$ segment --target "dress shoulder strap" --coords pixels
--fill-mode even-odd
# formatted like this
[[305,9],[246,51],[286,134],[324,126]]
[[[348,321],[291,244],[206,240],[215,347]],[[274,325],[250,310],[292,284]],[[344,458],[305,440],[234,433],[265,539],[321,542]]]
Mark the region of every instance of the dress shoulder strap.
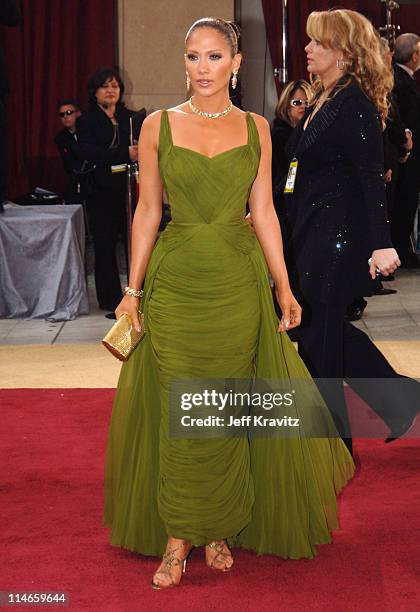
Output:
[[168,116],[167,110],[162,110],[161,115],[161,119],[159,137],[159,152],[164,150],[172,145],[172,136]]
[[250,111],[247,112],[248,136],[248,144],[255,150],[259,153],[260,151],[260,142],[258,129],[256,125],[255,121]]

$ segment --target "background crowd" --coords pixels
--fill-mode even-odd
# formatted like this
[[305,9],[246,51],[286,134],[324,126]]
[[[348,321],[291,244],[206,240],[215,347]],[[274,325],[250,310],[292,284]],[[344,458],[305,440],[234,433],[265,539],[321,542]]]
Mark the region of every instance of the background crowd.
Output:
[[[119,236],[126,248],[127,239],[125,207],[126,191],[124,173],[113,172],[110,168],[133,161],[137,154],[134,144],[129,142],[129,117],[135,113],[126,109],[123,101],[124,85],[117,70],[110,69],[104,72],[99,70],[85,80],[88,102],[87,111],[83,114],[78,100],[73,97],[74,86],[68,88],[66,96],[58,101],[57,113],[63,129],[54,139],[69,180],[61,192],[66,202],[82,202],[86,204],[89,237],[93,238],[95,257],[95,276],[98,305],[106,311],[113,311],[121,296],[121,291],[115,247]],[[414,221],[418,205],[419,182],[420,96],[415,74],[420,65],[419,38],[416,34],[404,34],[396,38],[395,49],[391,50],[386,39],[381,40],[384,61],[393,65],[395,84],[393,94],[389,101],[391,110],[384,133],[384,177],[387,193],[387,211],[391,226],[393,243],[400,256],[402,267],[415,268],[420,266],[416,253]],[[287,226],[282,210],[284,180],[289,165],[285,151],[288,139],[307,106],[312,95],[308,81],[296,80],[288,83],[281,93],[272,127],[273,155],[273,195],[284,235],[287,242]],[[0,202],[6,198],[7,165],[6,161],[7,129],[5,104],[8,85],[6,65],[0,58],[0,124],[3,136],[0,146]],[[22,17],[18,1],[4,0],[0,9],[0,22],[7,26],[18,26]],[[360,318],[366,305],[365,296],[355,296],[355,300],[348,307],[347,317],[350,321]],[[382,281],[393,280],[393,275],[372,282],[371,295],[389,295],[397,290],[382,285]],[[98,95],[103,95],[105,100],[113,89],[118,98],[110,113],[98,100]],[[292,65],[299,65],[302,77],[301,59],[297,64],[298,54],[292,53]],[[236,95],[235,103],[241,107],[240,97]]]
[[[124,107],[123,101],[124,85],[117,71],[110,68],[96,71],[89,81],[89,109],[82,117],[78,101],[69,98],[58,102],[58,113],[64,129],[54,138],[70,181],[63,197],[69,202],[86,201],[95,250],[95,275],[98,303],[103,310],[113,311],[121,298],[121,289],[115,252],[118,235],[126,243],[126,216],[125,211],[126,185],[124,172],[113,172],[111,168],[136,160],[137,146],[129,143],[129,117],[135,114]],[[383,134],[384,148],[384,179],[387,197],[387,214],[390,221],[393,242],[400,256],[402,267],[413,268],[420,267],[412,238],[417,207],[420,181],[419,162],[420,138],[420,91],[413,74],[420,68],[420,36],[408,33],[399,36],[392,51],[386,38],[380,39],[384,62],[393,68],[395,83],[389,101],[390,111]],[[303,79],[289,82],[284,88],[279,98],[271,131],[273,151],[272,164],[273,197],[285,240],[287,246],[288,229],[284,208],[284,187],[290,160],[286,150],[290,136],[305,112],[312,96],[310,83]],[[356,320],[361,317],[367,303],[363,296],[356,296],[353,302],[348,305],[347,320]],[[373,280],[370,295],[387,295],[397,292],[382,285],[382,281],[394,280],[391,275]]]
[[[408,33],[399,36],[395,43],[395,48],[392,52],[386,38],[381,38],[381,48],[384,60],[394,71],[394,88],[389,101],[390,111],[383,134],[384,144],[384,180],[386,184],[387,202],[387,213],[390,221],[393,243],[400,256],[402,268],[420,268],[420,263],[415,252],[415,242],[411,240],[414,229],[414,222],[418,205],[420,178],[419,152],[420,146],[420,90],[413,76],[420,67],[420,36]],[[283,193],[289,162],[286,152],[287,143],[296,125],[303,115],[311,97],[310,84],[304,80],[297,80],[289,83],[284,89],[279,99],[276,109],[276,117],[272,123],[273,161],[272,169],[274,200],[286,242],[288,231],[284,213],[284,198]],[[358,296],[348,307],[347,316],[348,320],[356,320],[360,318],[367,304],[363,296]],[[397,291],[383,287],[381,280],[394,280],[394,275],[373,280],[371,295],[389,295]]]

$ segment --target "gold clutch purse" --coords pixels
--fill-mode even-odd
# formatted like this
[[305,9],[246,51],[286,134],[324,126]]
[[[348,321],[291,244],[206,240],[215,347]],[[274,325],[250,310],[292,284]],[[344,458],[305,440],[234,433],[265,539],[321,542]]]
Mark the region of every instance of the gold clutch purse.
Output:
[[141,331],[139,332],[135,329],[130,318],[127,314],[123,314],[112,327],[103,339],[102,344],[116,357],[122,361],[127,361],[130,356],[145,334],[144,327],[144,317],[142,313],[139,313],[139,319],[141,327]]

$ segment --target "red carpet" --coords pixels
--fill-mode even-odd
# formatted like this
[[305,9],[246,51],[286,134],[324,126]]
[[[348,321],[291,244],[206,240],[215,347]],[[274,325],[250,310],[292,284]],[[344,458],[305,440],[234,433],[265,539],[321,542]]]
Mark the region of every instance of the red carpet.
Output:
[[385,446],[382,441],[362,440],[355,446],[361,465],[355,478],[340,498],[341,530],[334,535],[334,544],[322,546],[315,560],[284,561],[277,558],[236,551],[234,571],[225,575],[205,568],[200,550],[193,553],[181,587],[164,592],[154,591],[148,586],[157,560],[112,548],[108,543],[108,533],[102,526],[102,486],[104,454],[113,390],[74,389],[68,390],[7,390],[0,392],[1,412],[1,552],[0,591],[67,591],[70,596],[70,609],[111,611],[164,610],[172,611],[233,609],[265,611],[272,610],[395,611],[420,609],[420,493],[419,488],[420,440],[414,438]]

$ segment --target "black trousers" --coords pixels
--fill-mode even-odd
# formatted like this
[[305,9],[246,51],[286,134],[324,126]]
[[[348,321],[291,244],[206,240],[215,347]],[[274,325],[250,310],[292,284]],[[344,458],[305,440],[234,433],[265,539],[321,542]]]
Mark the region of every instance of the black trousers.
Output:
[[409,158],[406,163],[400,165],[398,178],[393,196],[393,206],[390,218],[391,224],[391,232],[393,244],[401,259],[406,259],[410,252],[410,245],[409,240],[413,227],[415,215],[418,205],[418,201],[420,182],[420,152],[415,151]]
[[127,252],[126,213],[125,203],[126,199],[125,175],[112,177],[116,179],[112,185],[102,188],[96,188],[94,194],[88,201],[88,210],[90,226],[93,238],[95,262],[95,284],[98,303],[100,308],[106,310],[114,310],[122,298],[122,293],[116,251],[117,242],[120,235],[123,240]]
[[[346,305],[312,303],[307,309],[302,326],[290,332],[292,339],[298,342],[298,351],[313,378],[317,378],[320,389],[335,421],[338,431],[351,451],[352,445],[349,421],[344,395],[343,380],[375,411],[390,428],[418,412],[420,401],[420,384],[416,381],[398,374],[366,334],[344,319]],[[381,379],[387,379],[386,387],[381,383]],[[322,381],[318,379],[334,379]],[[389,384],[391,378],[393,382]]]

